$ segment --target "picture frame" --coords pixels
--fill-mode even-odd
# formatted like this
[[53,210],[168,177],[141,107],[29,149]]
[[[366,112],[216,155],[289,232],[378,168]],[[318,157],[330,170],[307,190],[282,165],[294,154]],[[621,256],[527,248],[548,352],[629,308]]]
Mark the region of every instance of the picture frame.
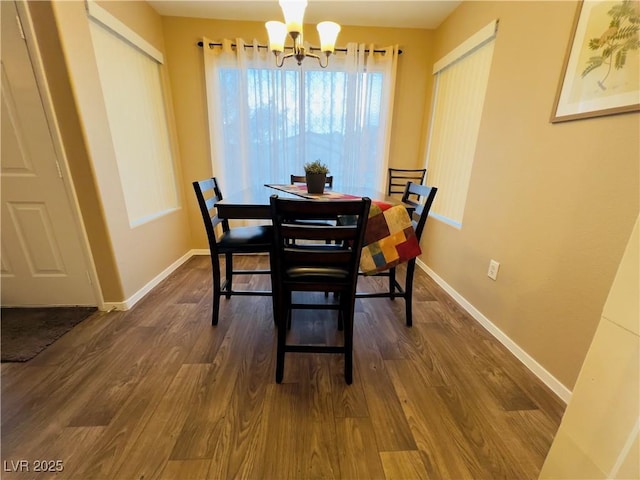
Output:
[[583,0],[578,6],[552,112],[551,123],[555,123],[631,112],[640,111],[640,25],[636,20],[640,15],[637,6],[637,0]]

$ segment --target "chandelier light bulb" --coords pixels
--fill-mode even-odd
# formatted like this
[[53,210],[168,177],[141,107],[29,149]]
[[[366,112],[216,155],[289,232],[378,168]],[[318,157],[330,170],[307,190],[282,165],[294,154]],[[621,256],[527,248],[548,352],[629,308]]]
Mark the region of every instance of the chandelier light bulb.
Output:
[[269,49],[274,52],[284,52],[284,47],[287,34],[287,28],[285,24],[281,22],[277,21],[269,21],[264,24],[267,28],[269,39]]
[[307,0],[280,0],[279,3],[283,11],[288,32],[294,34],[303,32],[303,22],[304,14],[307,4]]
[[317,29],[320,37],[321,49],[322,52],[334,52],[336,40],[341,28],[339,24],[329,21],[324,21],[317,24]]
[[[300,66],[305,58],[310,57],[317,59],[321,68],[328,67],[329,56],[334,52],[337,36],[341,28],[337,23],[328,21],[320,22],[317,26],[321,45],[320,49],[324,55],[318,55],[305,48],[303,40],[303,24],[304,14],[307,4],[307,0],[280,0],[279,4],[283,12],[285,23],[277,21],[269,21],[265,23],[269,38],[269,49],[274,53],[276,66],[280,68],[284,65],[285,59],[294,58]],[[287,33],[294,42],[292,47],[285,47]],[[284,54],[285,48],[292,51]]]

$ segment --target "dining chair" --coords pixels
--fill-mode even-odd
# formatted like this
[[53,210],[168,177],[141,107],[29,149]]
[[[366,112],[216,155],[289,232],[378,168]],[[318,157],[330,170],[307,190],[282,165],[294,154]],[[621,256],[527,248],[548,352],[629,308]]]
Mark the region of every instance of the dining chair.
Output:
[[[271,274],[270,269],[243,270],[233,268],[233,254],[271,253],[273,234],[271,226],[254,226],[230,228],[228,220],[218,217],[216,205],[223,197],[216,178],[214,177],[201,181],[194,181],[193,185],[206,230],[211,257],[213,286],[213,296],[212,325],[217,325],[219,318],[220,299],[223,294],[228,300],[232,295],[249,296],[272,296],[272,291],[250,290],[233,290],[233,275]],[[220,254],[225,256],[225,282],[221,283]],[[216,229],[221,229],[220,235],[216,235]]]
[[388,195],[397,194],[404,194],[406,184],[410,181],[414,183],[423,184],[426,173],[426,169],[404,169],[388,168],[388,186],[387,193]]
[[[291,177],[290,181],[291,185],[303,183],[306,183],[306,176],[304,175],[293,175],[293,174],[289,177]],[[332,188],[333,186],[333,176],[326,176],[325,187]]]
[[[396,277],[396,267],[393,267],[386,271],[375,274],[373,276],[389,277],[388,292],[356,292],[356,298],[389,298],[393,300],[396,298],[401,298],[405,300],[406,326],[412,326],[412,308],[413,280],[416,262],[416,258],[413,258],[407,262],[404,283],[404,287],[401,286]],[[402,202],[412,206],[414,210],[411,215],[412,225],[419,243],[427,220],[429,212],[437,192],[437,188],[418,184],[409,181],[405,186],[402,198]]]
[[[270,199],[271,214],[274,232],[274,249],[272,253],[272,283],[274,291],[274,316],[277,327],[276,383],[283,380],[285,352],[324,353],[344,353],[344,373],[346,384],[352,384],[353,345],[353,321],[358,268],[371,201],[368,197],[356,200],[317,201],[305,199],[287,199],[273,195]],[[292,310],[338,310],[338,328],[343,330],[343,345],[307,345],[287,343]],[[337,303],[292,303],[293,292],[334,292]],[[288,220],[293,218],[311,221],[337,217],[348,214],[354,223],[347,225],[330,225],[320,226],[294,222]],[[303,244],[291,244],[290,239],[305,239]]]

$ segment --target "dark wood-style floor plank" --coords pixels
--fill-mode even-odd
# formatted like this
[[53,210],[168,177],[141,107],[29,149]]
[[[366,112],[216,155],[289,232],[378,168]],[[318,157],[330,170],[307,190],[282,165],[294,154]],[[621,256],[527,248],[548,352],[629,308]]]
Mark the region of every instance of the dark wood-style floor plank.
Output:
[[[36,478],[77,479],[188,479],[265,478],[394,479],[537,478],[564,411],[564,404],[421,270],[416,271],[413,328],[405,327],[404,300],[361,299],[356,302],[353,385],[344,384],[344,359],[338,355],[287,353],[283,384],[275,384],[275,330],[269,297],[235,297],[221,302],[220,324],[211,327],[211,276],[209,256],[195,256],[142,299],[133,309],[125,312],[97,312],[26,364],[2,364],[0,377],[2,401],[2,462],[43,459],[62,460],[65,470]],[[342,341],[334,312],[300,311],[294,317],[289,339],[326,344]],[[270,289],[268,275],[242,276],[235,283],[238,288]],[[268,267],[266,256],[249,255],[239,259],[237,267],[248,269]],[[386,288],[386,279],[364,276],[358,281],[361,292]],[[2,479],[34,479],[33,472],[3,471]],[[302,298],[331,302],[335,299],[316,295]]]
[[[416,449],[415,441],[404,413],[399,399],[386,369],[384,361],[374,341],[363,341],[358,344],[355,356],[357,360],[370,416],[375,420],[372,424],[379,451],[412,450]],[[357,321],[354,327],[354,338],[367,339],[373,339],[377,336],[375,328],[364,314],[356,314]]]
[[180,432],[190,411],[189,407],[194,403],[195,399],[211,379],[213,367],[208,364],[185,364],[180,368],[167,390],[158,403],[152,415],[148,420],[124,456],[116,459],[109,474],[110,478],[156,478],[162,473]]
[[425,385],[425,381],[420,372],[412,368],[411,362],[404,360],[391,360],[386,362],[395,390],[399,397],[416,443],[429,478],[473,479],[473,464],[475,460],[473,450],[460,431],[455,419],[441,400],[440,391],[446,388],[442,386],[432,387]]
[[404,480],[408,479],[417,480],[428,480],[428,476],[420,455],[419,451],[399,451],[397,452],[380,452],[380,457],[382,461],[385,477],[388,480]]
[[381,460],[378,454],[379,450],[371,417],[348,417],[336,419],[336,425],[342,478],[349,479],[367,479],[384,478],[384,472]]
[[[271,382],[274,367],[273,362],[274,334],[270,315],[265,313],[266,307],[258,305],[254,313],[265,317],[258,325],[251,349],[251,356],[246,356],[242,362],[243,371],[238,377],[221,429],[221,439],[217,442],[212,454],[212,459],[207,478],[251,478],[249,473],[257,452],[259,432],[263,413],[267,387]],[[263,303],[268,304],[270,299],[264,298]]]

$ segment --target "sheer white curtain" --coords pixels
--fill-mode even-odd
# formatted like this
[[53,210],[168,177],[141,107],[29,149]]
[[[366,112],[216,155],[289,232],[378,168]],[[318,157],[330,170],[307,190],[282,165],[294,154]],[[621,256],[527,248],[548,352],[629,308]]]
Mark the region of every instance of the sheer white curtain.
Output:
[[207,48],[210,40],[203,38],[203,45],[213,174],[220,178],[224,192],[232,192],[267,183],[288,183],[290,174],[304,174],[303,164],[318,159],[328,165],[336,189],[353,185],[373,185],[383,189],[388,161],[389,143],[398,51],[397,46],[380,49],[385,53],[373,53],[374,46],[349,44],[346,52],[338,52],[330,58],[329,68],[321,69],[314,58],[307,58],[300,67],[291,59],[281,69],[275,68],[273,54],[265,48],[258,48],[258,43],[246,44],[241,40],[224,40],[221,47]]

